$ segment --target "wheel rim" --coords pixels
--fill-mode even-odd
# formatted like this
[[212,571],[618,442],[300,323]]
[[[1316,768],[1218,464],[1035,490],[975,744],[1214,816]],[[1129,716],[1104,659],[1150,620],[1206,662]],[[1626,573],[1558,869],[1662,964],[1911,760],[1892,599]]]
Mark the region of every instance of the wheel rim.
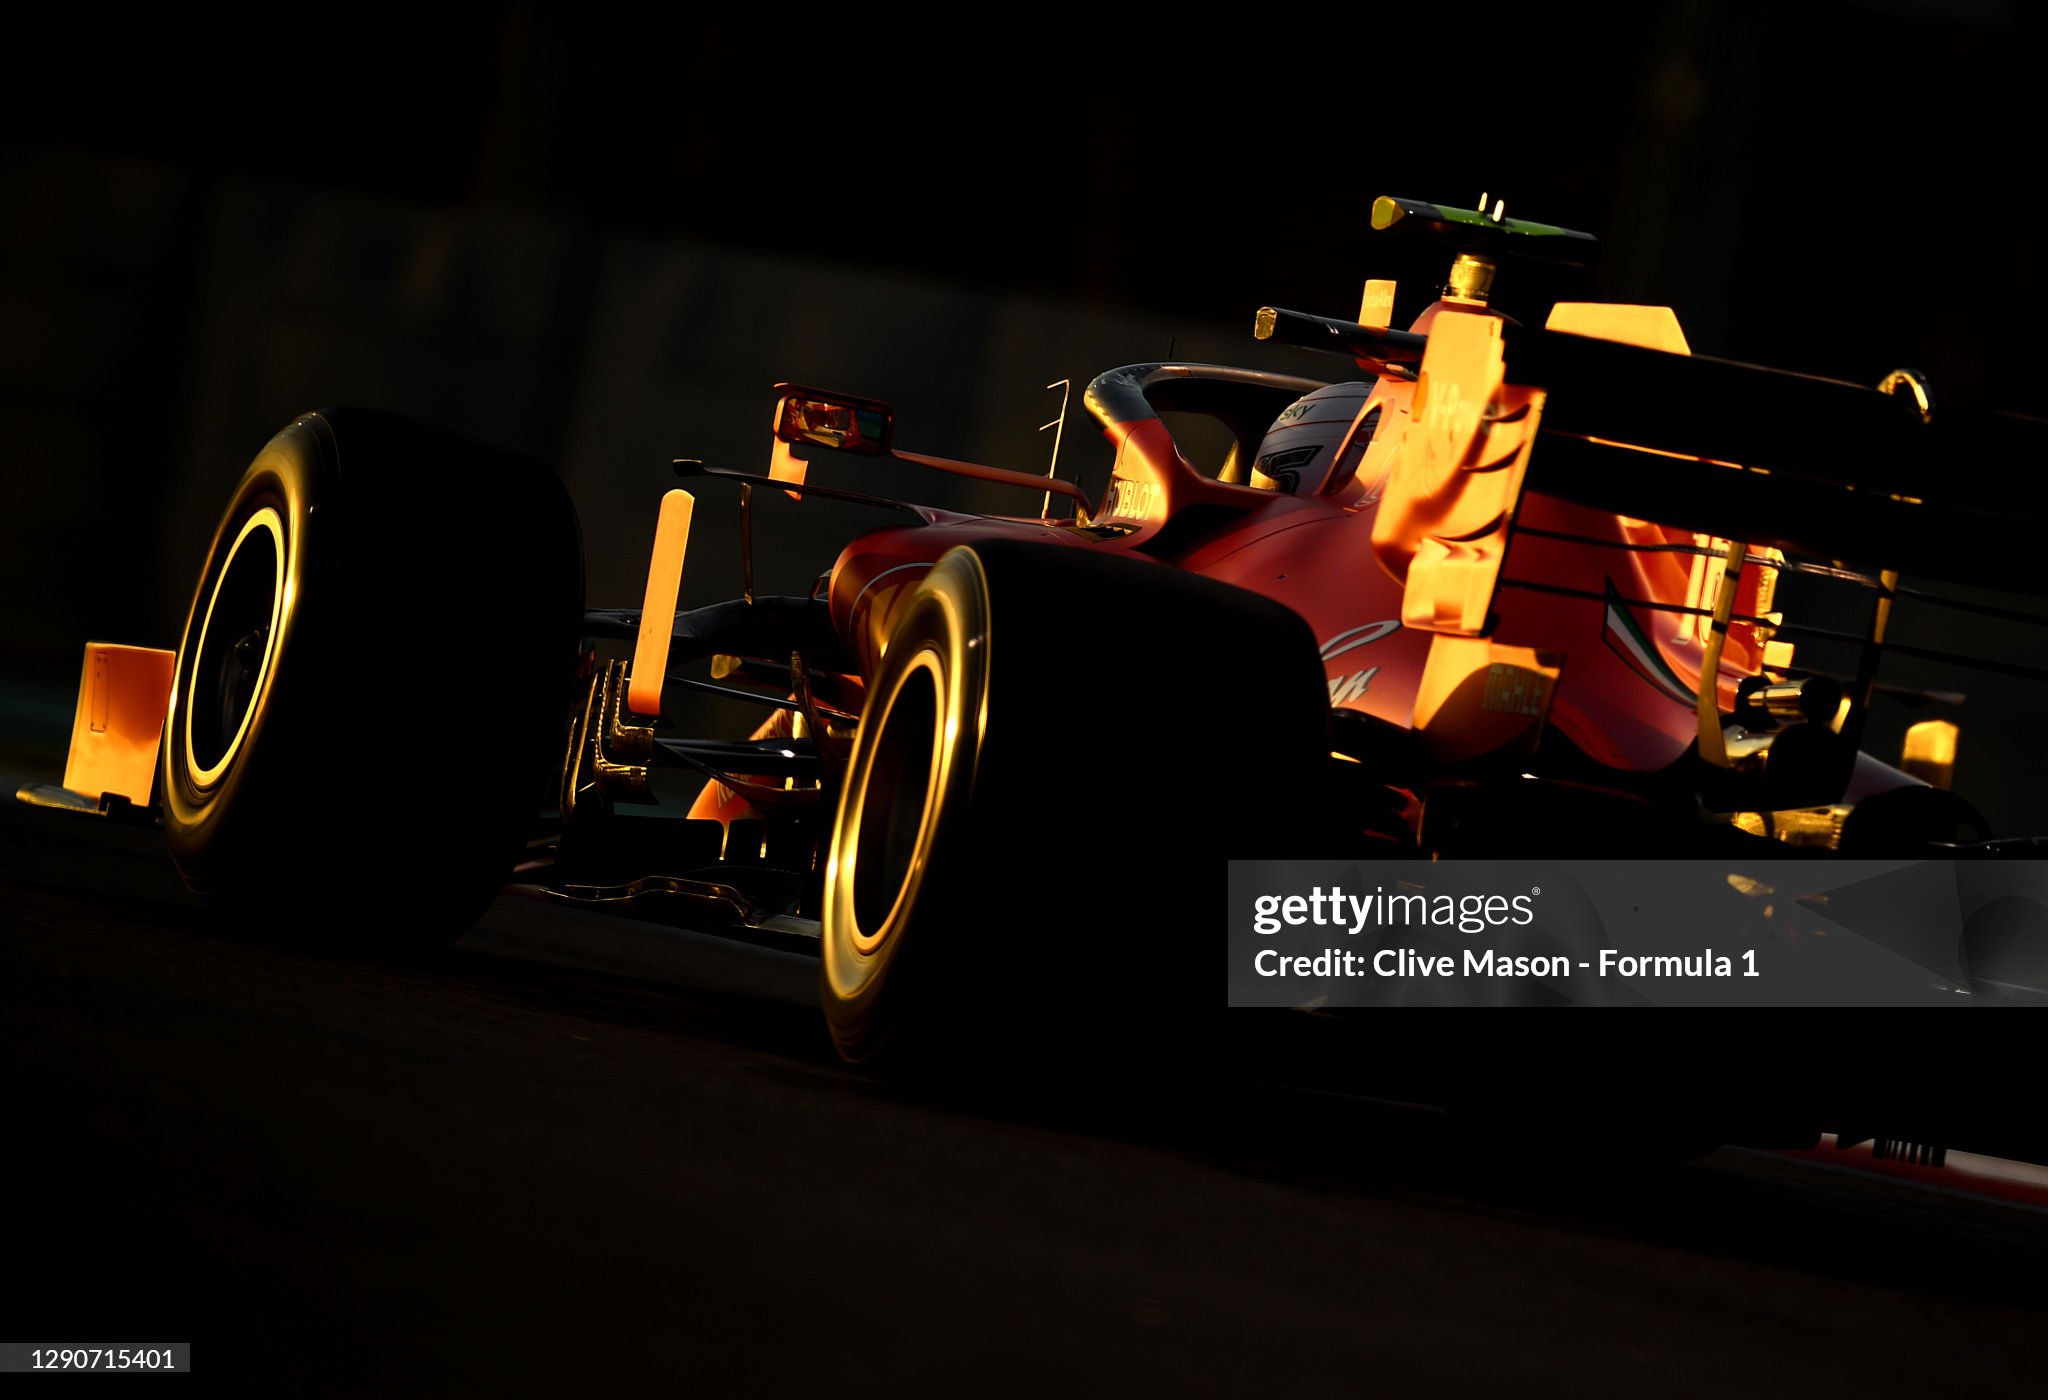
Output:
[[285,609],[287,552],[282,516],[268,504],[253,512],[239,530],[209,594],[187,677],[182,738],[187,769],[197,787],[209,787],[225,773],[241,749],[268,681],[278,642],[278,622]]

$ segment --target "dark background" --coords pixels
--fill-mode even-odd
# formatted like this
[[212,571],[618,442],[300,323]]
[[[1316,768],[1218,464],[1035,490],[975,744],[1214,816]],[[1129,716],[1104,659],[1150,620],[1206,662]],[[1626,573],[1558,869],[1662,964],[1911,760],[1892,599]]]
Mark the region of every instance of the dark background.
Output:
[[[1506,196],[1512,212],[1600,232],[1610,251],[1587,294],[1673,303],[1698,349],[1871,382],[1898,364],[1927,369],[1942,398],[2048,411],[2041,343],[2041,20],[2017,4],[1812,6],[1248,7],[1221,25],[1197,7],[945,11],[899,26],[863,7],[828,25],[779,9],[344,7],[231,20],[80,6],[9,14],[0,56],[0,748],[63,745],[84,637],[174,644],[214,515],[247,460],[294,413],[329,402],[384,403],[500,438],[559,463],[585,516],[594,602],[636,603],[653,507],[676,454],[759,468],[776,379],[817,381],[894,400],[905,446],[1037,467],[1052,380],[1166,354],[1288,366],[1245,334],[1261,302],[1348,314],[1365,275],[1398,275],[1412,315],[1442,268],[1365,234],[1373,195]],[[1329,1390],[1334,1375],[1397,1394],[1544,1389],[1680,1396],[1808,1392],[1816,1375],[1859,1393],[2039,1393],[2042,1216],[1752,1153],[1662,1173],[1613,1162],[1557,1124],[1471,1146],[1409,1110],[1192,1092],[1048,1111],[922,1090],[838,1066],[817,1024],[812,968],[508,898],[447,958],[415,966],[238,941],[214,931],[166,863],[157,834],[0,815],[0,1082],[16,1090],[0,1179],[18,1330],[185,1330],[206,1373],[284,1376],[306,1394],[537,1388],[629,1373],[696,1391]],[[1932,1033],[1875,1013],[1686,1032],[1701,1054],[1841,1072],[1885,1052],[2038,1102],[2014,1035]],[[1968,679],[1962,786],[2026,817],[2039,811],[2038,691]],[[802,589],[861,516],[763,500],[764,585]],[[704,488],[685,601],[728,596],[739,584],[729,496]],[[1632,1074],[1681,1099],[1701,1087],[1628,1043],[1593,1090],[1628,1108]],[[1554,1089],[1554,1033],[1511,1067],[1516,1094]],[[426,634],[369,663],[424,675],[444,643]],[[1426,1062],[1430,1042],[1407,1027],[1366,1065]],[[1066,463],[1101,470],[1099,442],[1072,431]],[[899,483],[945,501],[955,482]]]
[[[1332,373],[1334,365],[1254,346],[1246,332],[1261,302],[1350,315],[1365,275],[1400,276],[1404,317],[1426,304],[1438,258],[1368,240],[1367,211],[1380,192],[1462,201],[1504,194],[1513,213],[1599,232],[1608,248],[1584,295],[1674,304],[1695,349],[1870,383],[1900,364],[1927,370],[1940,400],[2048,412],[2042,341],[2041,18],[2017,3],[1866,3],[1364,8],[1253,7],[1224,26],[1157,9],[953,11],[913,22],[635,6],[362,7],[244,22],[169,10],[14,18],[0,100],[0,455],[11,527],[0,560],[6,659],[0,719],[17,736],[61,745],[84,637],[173,645],[214,514],[254,449],[295,412],[333,402],[374,402],[449,421],[557,462],[586,519],[593,603],[636,602],[651,509],[678,454],[759,469],[776,379],[820,382],[894,400],[905,446],[1037,469],[1055,401],[1040,385],[1167,353]],[[1898,662],[1887,675],[1968,688],[1962,779],[2008,827],[2040,811],[2030,690]],[[824,505],[770,505],[763,586],[802,590],[861,517]],[[737,591],[729,499],[708,487],[685,602]],[[1965,630],[1948,639],[2041,658],[2040,637]],[[1102,456],[1075,403],[1065,463],[1085,470]],[[917,481],[925,499],[960,500],[953,482]]]

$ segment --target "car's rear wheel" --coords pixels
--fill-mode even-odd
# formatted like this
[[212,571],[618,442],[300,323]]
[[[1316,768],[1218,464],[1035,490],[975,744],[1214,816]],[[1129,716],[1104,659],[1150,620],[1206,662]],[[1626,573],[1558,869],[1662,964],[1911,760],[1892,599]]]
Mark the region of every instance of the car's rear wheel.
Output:
[[964,1046],[1040,1055],[1074,1033],[1099,1034],[1128,1010],[1134,1024],[1223,1006],[1221,969],[1215,966],[1227,858],[1314,849],[1323,828],[1328,698],[1312,634],[1297,614],[1265,598],[1149,561],[1085,548],[1000,540],[953,549],[939,560],[896,619],[884,658],[870,684],[826,862],[821,999],[836,1046],[846,1058],[863,1061],[894,1040],[939,1053]]
[[175,862],[190,887],[237,921],[283,937],[330,934],[384,944],[444,941],[469,925],[510,870],[551,762],[558,762],[583,606],[580,531],[567,494],[545,466],[406,419],[356,409],[304,415],[267,443],[238,485],[207,553],[180,646],[158,777],[164,823]]

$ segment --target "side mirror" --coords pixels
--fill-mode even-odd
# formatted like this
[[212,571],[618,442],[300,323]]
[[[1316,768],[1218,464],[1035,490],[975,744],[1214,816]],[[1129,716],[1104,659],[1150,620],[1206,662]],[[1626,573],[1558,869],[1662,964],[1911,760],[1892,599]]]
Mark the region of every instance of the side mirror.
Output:
[[887,403],[784,383],[776,386],[779,395],[773,433],[780,442],[793,445],[812,444],[868,456],[887,455],[893,443],[893,411]]

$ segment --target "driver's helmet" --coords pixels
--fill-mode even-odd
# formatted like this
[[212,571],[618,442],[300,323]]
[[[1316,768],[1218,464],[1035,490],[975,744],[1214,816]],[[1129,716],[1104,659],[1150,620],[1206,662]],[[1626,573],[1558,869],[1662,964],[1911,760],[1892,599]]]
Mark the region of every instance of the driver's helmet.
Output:
[[1374,386],[1361,382],[1346,382],[1324,386],[1295,401],[1278,415],[1260,443],[1250,476],[1253,487],[1302,495],[1320,494],[1329,483],[1346,481],[1355,470],[1371,434],[1363,430],[1347,448],[1345,441],[1353,423]]

